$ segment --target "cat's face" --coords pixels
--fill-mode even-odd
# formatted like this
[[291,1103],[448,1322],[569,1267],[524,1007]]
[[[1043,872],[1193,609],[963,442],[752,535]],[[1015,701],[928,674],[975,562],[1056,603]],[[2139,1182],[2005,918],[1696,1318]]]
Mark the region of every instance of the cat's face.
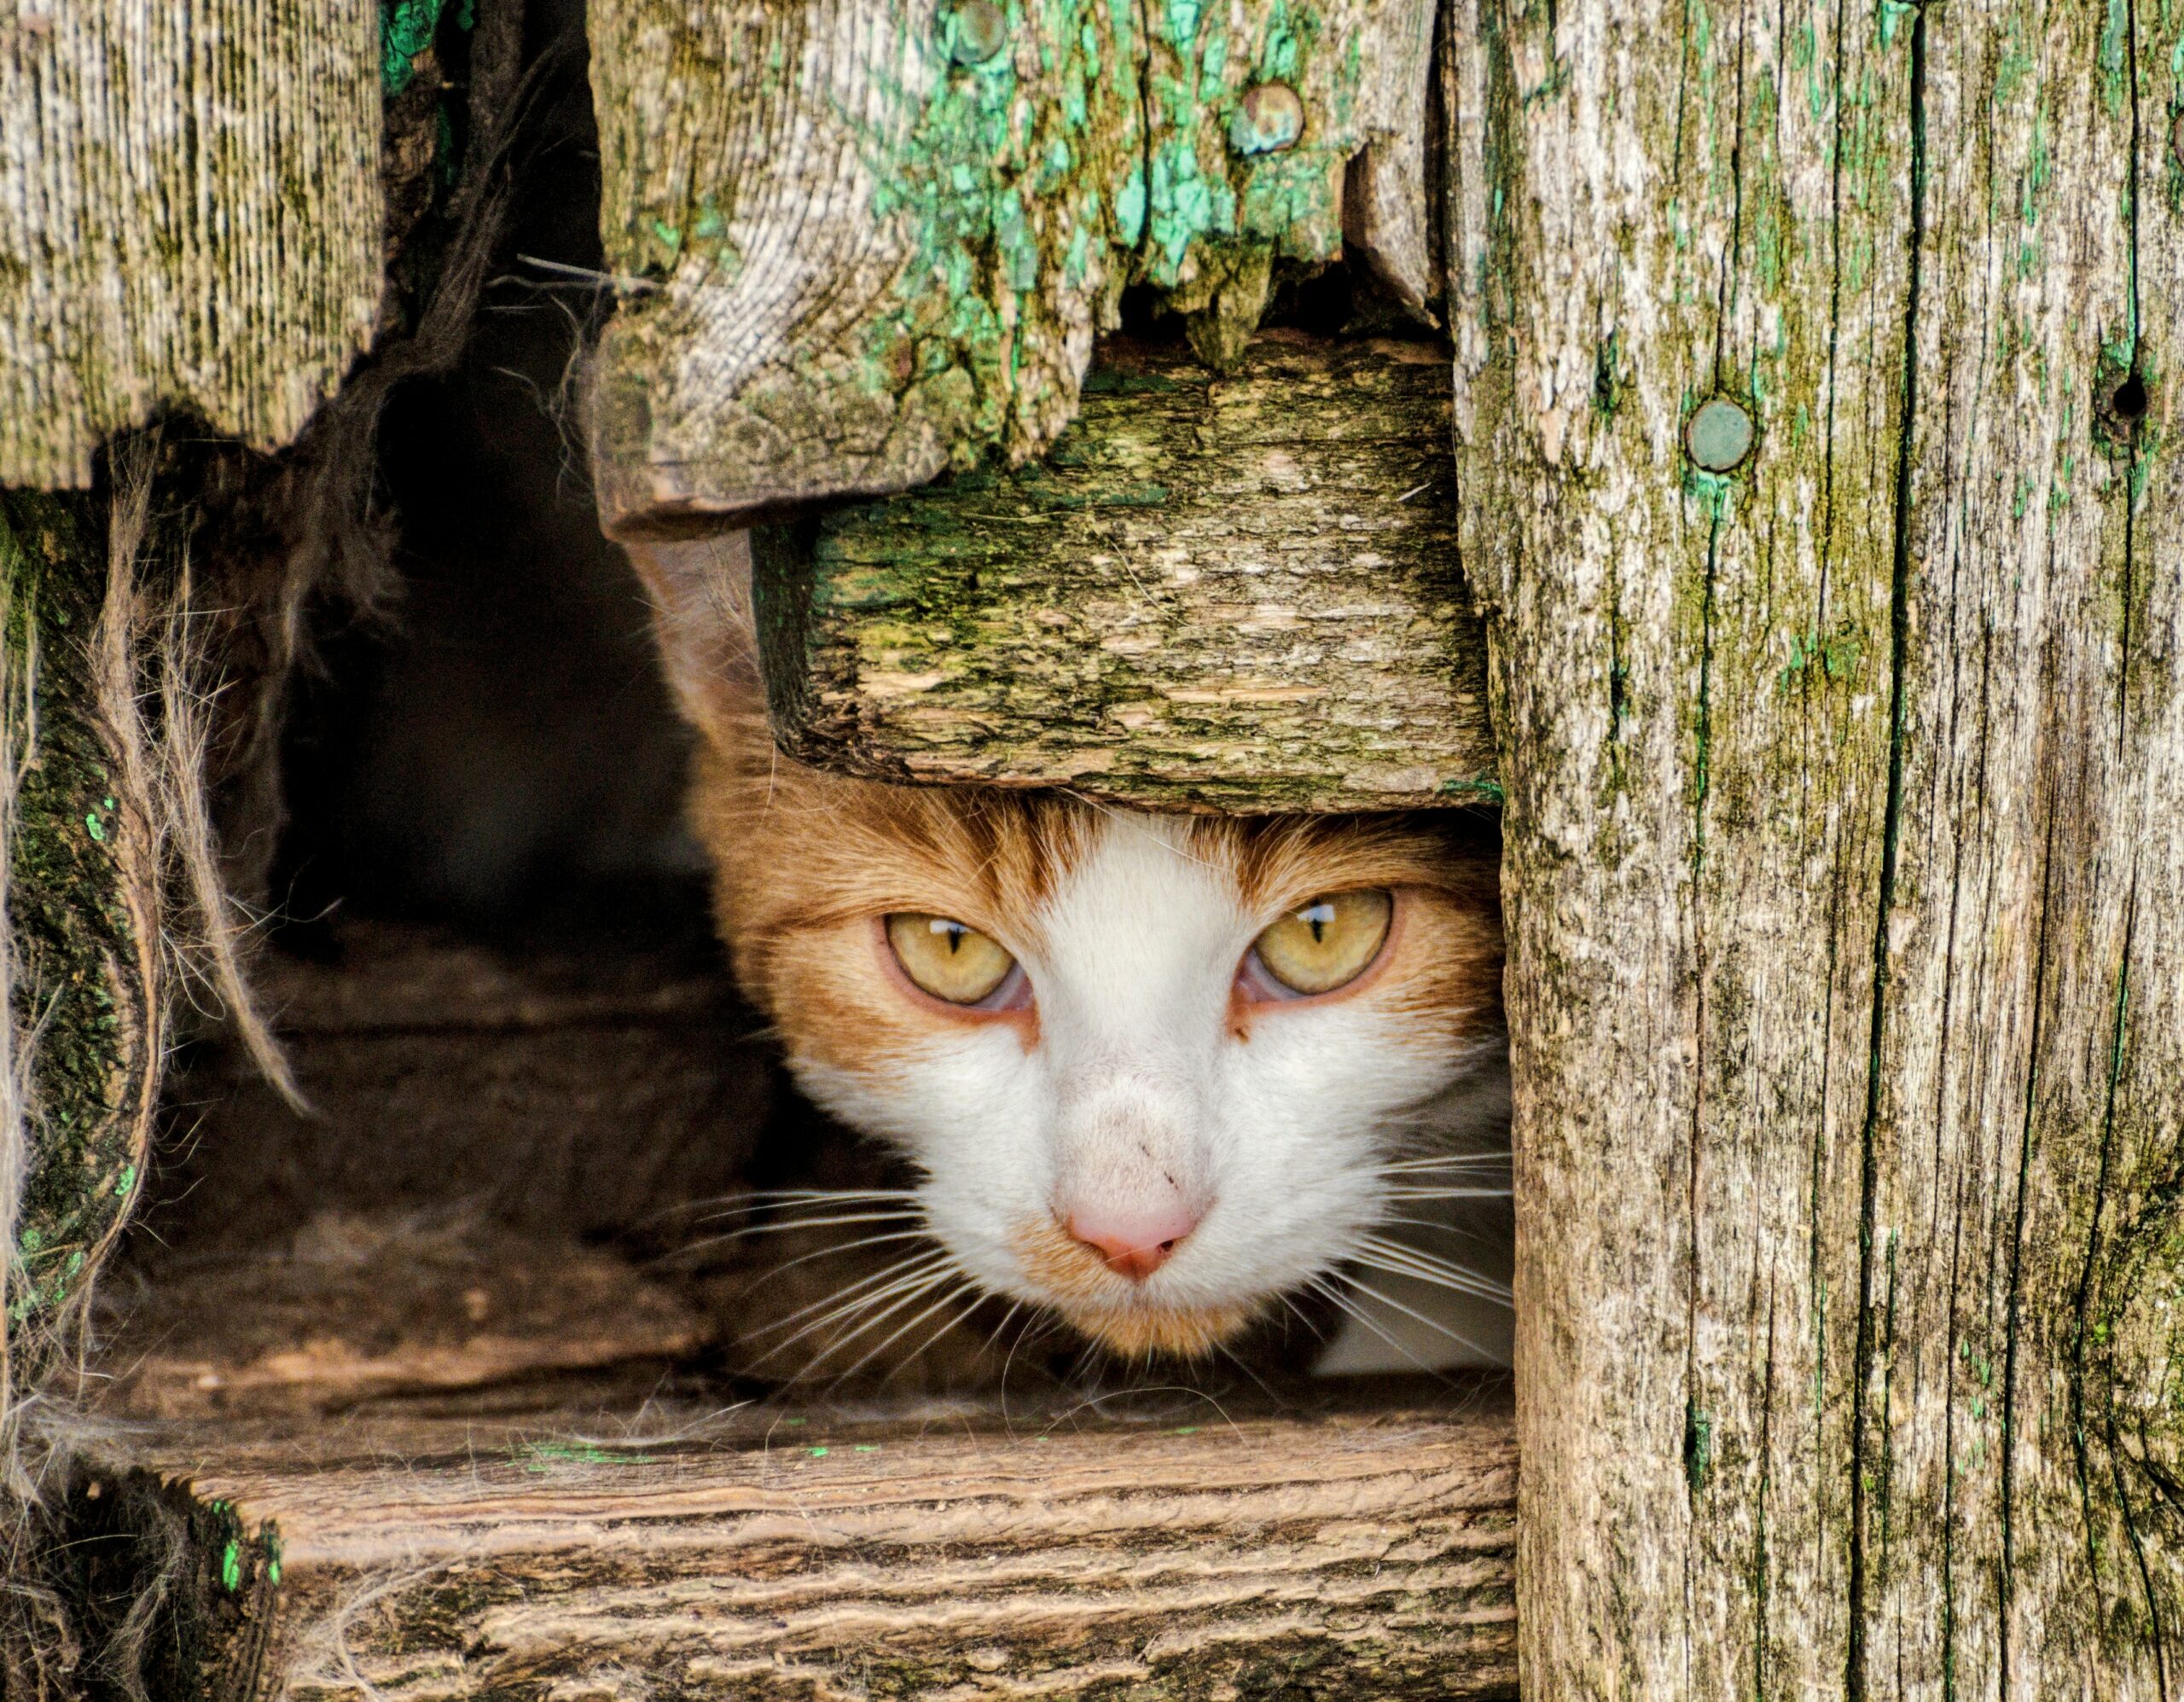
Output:
[[958,1270],[985,1291],[1047,1309],[1118,1351],[1202,1352],[1359,1251],[1361,1239],[1403,1216],[1418,1175],[1388,1167],[1431,1147],[1451,1088],[1499,1063],[1501,939],[1492,855],[1464,823],[1434,817],[1232,819],[1147,815],[1048,794],[901,787],[821,774],[778,758],[746,687],[739,699],[716,667],[703,683],[694,816],[716,862],[717,917],[745,989],[775,1023],[800,1083],[839,1119],[897,1145],[921,1170],[924,1219]]
[[1386,1170],[1448,1089],[1496,1049],[1500,947],[1490,866],[1428,825],[1295,819],[1236,822],[1103,810],[1072,800],[989,793],[917,792],[776,769],[765,800],[717,771],[708,795],[723,863],[719,916],[746,986],[774,1019],[806,1091],[847,1124],[897,1143],[922,1170],[926,1220],[961,1270],[987,1291],[1045,1307],[1118,1351],[1201,1351],[1350,1255],[1403,1190]]

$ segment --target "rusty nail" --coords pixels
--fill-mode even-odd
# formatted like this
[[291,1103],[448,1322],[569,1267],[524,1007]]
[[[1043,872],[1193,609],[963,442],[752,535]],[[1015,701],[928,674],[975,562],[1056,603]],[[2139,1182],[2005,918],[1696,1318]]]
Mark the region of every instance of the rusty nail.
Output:
[[1230,127],[1230,143],[1234,152],[1246,156],[1282,151],[1296,144],[1302,136],[1305,119],[1302,101],[1293,89],[1280,82],[1253,85],[1242,97]]
[[1753,421],[1744,408],[1728,398],[1716,397],[1705,403],[1693,414],[1687,427],[1686,445],[1692,460],[1705,471],[1725,474],[1740,463],[1750,451],[1754,434]]

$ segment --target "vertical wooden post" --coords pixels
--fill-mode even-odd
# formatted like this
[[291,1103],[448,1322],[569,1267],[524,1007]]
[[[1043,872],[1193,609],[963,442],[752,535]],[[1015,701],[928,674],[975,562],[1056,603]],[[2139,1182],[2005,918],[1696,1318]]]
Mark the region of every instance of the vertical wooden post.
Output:
[[2174,1696],[2184,1669],[2184,159],[2172,148],[2184,23],[2171,7],[2006,0],[1731,9],[1620,0],[1555,11],[1484,0],[1476,51],[1446,55],[1453,129],[1450,271],[1484,329],[1458,340],[1466,567],[1488,619],[1507,816],[1518,1196],[1522,1676],[1534,1697]]

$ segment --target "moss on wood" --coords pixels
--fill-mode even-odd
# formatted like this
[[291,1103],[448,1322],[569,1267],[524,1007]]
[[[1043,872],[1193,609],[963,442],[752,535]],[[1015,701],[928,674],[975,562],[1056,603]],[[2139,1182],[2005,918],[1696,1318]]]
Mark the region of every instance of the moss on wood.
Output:
[[20,1369],[31,1369],[134,1200],[142,1161],[148,1072],[145,950],[134,892],[144,851],[142,821],[125,804],[96,708],[91,645],[106,582],[104,529],[83,498],[0,492],[0,584],[5,584],[7,727],[22,733],[21,681],[34,679],[36,741],[7,838],[16,1043],[30,1052],[30,1161],[7,1290],[8,1335]]
[[763,539],[756,553],[758,606],[776,726],[786,749],[804,759],[887,779],[1060,786],[1153,805],[1241,810],[1402,808],[1478,801],[1496,795],[1484,711],[1483,642],[1455,569],[1455,504],[1448,447],[1449,371],[1438,348],[1405,344],[1333,345],[1287,334],[1262,339],[1234,378],[1216,377],[1176,351],[1124,350],[1089,381],[1083,416],[1046,457],[1013,472],[983,469]]

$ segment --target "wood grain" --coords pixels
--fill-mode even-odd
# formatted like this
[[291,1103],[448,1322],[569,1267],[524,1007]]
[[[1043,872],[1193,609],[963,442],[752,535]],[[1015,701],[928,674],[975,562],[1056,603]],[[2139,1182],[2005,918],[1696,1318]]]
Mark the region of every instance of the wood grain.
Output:
[[94,0],[10,9],[0,27],[0,486],[88,487],[95,454],[109,434],[176,409],[262,450],[289,443],[368,343],[380,300],[380,8],[369,0],[267,7],[238,0]]
[[[2184,1499],[2176,1492],[2180,1150],[2184,770],[2178,398],[2163,354],[2184,330],[2184,217],[2163,138],[2179,98],[2176,20],[2148,10],[2013,3],[1710,14],[1629,0],[1573,15],[1481,8],[1488,55],[1451,65],[1454,148],[1450,276],[1471,278],[1480,331],[1459,337],[1465,565],[1487,619],[1504,784],[1516,1127],[1523,1677],[1528,1693],[1560,1697],[2172,1696],[2184,1658]],[[1684,433],[1712,398],[1748,411],[1757,445],[1726,474],[1696,465]]]
[[[1316,267],[1341,253],[1346,165],[1374,147],[1358,234],[1411,288],[1431,287],[1419,258],[1428,218],[1419,128],[1432,9],[1420,0],[1117,8],[1083,0],[930,7],[895,0],[819,0],[677,9],[654,0],[595,0],[589,15],[604,183],[602,227],[608,265],[625,286],[590,377],[595,474],[604,523],[624,534],[735,525],[820,498],[902,491],[996,450],[1013,465],[1047,447],[1074,415],[1095,331],[1113,328],[1124,286],[1143,281],[1188,316],[1202,354],[1230,362],[1255,328],[1275,264]],[[1238,113],[1252,88],[1277,82],[1297,94],[1305,116],[1293,145],[1263,150],[1239,140]]]
[[1494,798],[1482,639],[1454,572],[1456,512],[1447,445],[1449,398],[1446,362],[1429,344],[1327,342],[1281,332],[1260,338],[1234,377],[1216,378],[1177,349],[1117,349],[1086,394],[1083,415],[1040,466],[960,476],[925,491],[833,514],[800,532],[759,535],[758,607],[775,726],[785,749],[801,759],[885,779],[1053,786],[1160,806],[1258,810],[1409,808]]
[[243,1426],[174,1426],[136,1436],[78,1467],[73,1507],[89,1515],[165,1483],[203,1556],[183,1636],[205,1656],[197,1676],[212,1698],[666,1697],[1480,1697],[1511,1695],[1513,1465],[1506,1399],[1480,1395],[1467,1410],[1224,1421],[1202,1407],[1136,1425],[1076,1412],[1007,1425],[957,1407],[880,1418],[822,1409],[648,1414],[642,1434],[569,1412],[512,1422],[391,1418],[301,1435]]

